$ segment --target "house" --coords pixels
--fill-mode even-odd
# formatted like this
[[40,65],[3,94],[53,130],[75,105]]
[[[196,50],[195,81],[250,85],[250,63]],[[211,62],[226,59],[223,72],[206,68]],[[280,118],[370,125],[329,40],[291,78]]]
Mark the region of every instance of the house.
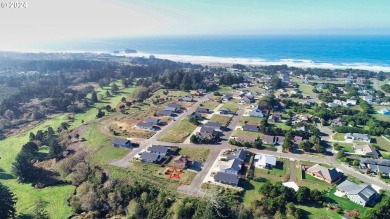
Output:
[[282,145],[285,139],[285,137],[283,136],[275,136],[275,143],[279,145]]
[[375,203],[375,201],[380,195],[369,185],[364,184],[360,185],[354,183],[347,180],[346,180],[340,184],[336,187],[339,192],[348,197],[349,200],[364,207],[368,205],[372,207]]
[[139,122],[141,123],[137,123],[136,127],[140,129],[150,130],[155,131],[153,130],[157,130],[153,125],[153,123],[145,122]]
[[163,156],[161,156],[161,155],[148,152],[143,152],[142,154],[141,152],[140,159],[141,161],[146,162],[152,163],[156,163],[162,160]]
[[227,157],[226,157],[228,160],[239,159],[242,161],[244,161],[246,159],[247,155],[247,151],[242,149],[239,150],[238,150],[235,152],[227,155]]
[[254,166],[257,167],[265,169],[271,169],[276,166],[276,157],[268,155],[256,154],[254,160]]
[[253,110],[249,112],[249,116],[252,117],[260,118],[264,118],[264,116],[263,112],[255,110]]
[[211,113],[211,111],[209,109],[205,108],[197,108],[196,112],[199,113]]
[[127,139],[117,138],[115,138],[111,143],[113,146],[118,147],[131,148],[132,146],[131,141]]
[[172,116],[174,115],[173,112],[174,111],[167,110],[160,110],[156,112],[156,115],[159,116],[169,116],[167,117]]
[[265,144],[275,145],[276,144],[275,140],[275,136],[267,135],[263,135],[262,138],[262,142]]
[[299,146],[299,142],[300,144],[303,140],[304,139],[300,136],[294,136],[293,141],[292,141],[294,145],[294,147],[298,147]]
[[207,122],[207,123],[202,125],[202,127],[207,127],[212,128],[216,131],[220,131],[224,128],[223,127],[220,123],[216,122]]
[[345,126],[347,125],[346,121],[345,121],[340,118],[336,118],[336,119],[331,120],[331,126]]
[[220,183],[229,185],[234,186],[238,186],[239,180],[239,176],[235,174],[233,174],[222,172],[217,172],[217,173],[214,177],[214,179],[215,181]]
[[169,106],[167,107],[171,107],[176,109],[177,110],[173,112],[181,112],[181,109],[184,107],[182,105],[175,103],[171,103],[167,105]]
[[191,91],[191,95],[200,96],[202,96],[206,94],[207,93],[205,89],[197,89],[199,90]]
[[292,89],[294,90],[290,90],[290,94],[299,94],[302,92],[298,89]]
[[371,95],[367,95],[365,96],[360,96],[360,98],[367,102],[375,102],[375,98]]
[[152,123],[154,125],[163,125],[166,123],[164,122],[159,119],[155,118],[150,118],[150,117],[146,119],[145,122],[146,123]]
[[234,158],[236,159],[229,160],[221,164],[221,171],[227,173],[234,174],[238,175],[240,173],[242,166],[242,160],[238,158]]
[[228,100],[232,99],[232,95],[230,94],[225,94],[222,96],[222,100],[225,101],[230,101]]
[[358,145],[354,145],[353,147],[355,151],[355,154],[357,154],[369,157],[378,158],[379,156],[379,154],[376,148],[372,146],[368,145],[362,145],[364,146]]
[[186,102],[193,102],[194,100],[192,96],[187,96],[179,98],[179,101]]
[[244,131],[254,132],[258,132],[259,130],[259,126],[256,125],[246,124],[243,126],[242,127]]
[[215,134],[218,132],[212,127],[202,126],[200,130],[200,132],[208,133]]
[[367,134],[353,133],[347,133],[346,135],[345,133],[344,139],[347,140],[361,141],[368,142],[368,144],[371,140],[371,136]]
[[188,118],[194,118],[198,120],[204,119],[203,118],[202,114],[195,112],[191,113],[189,116],[188,114]]
[[236,141],[243,142],[254,143],[257,139],[257,138],[249,136],[237,136],[236,139]]
[[319,90],[324,89],[326,89],[327,86],[324,84],[318,84],[314,87]]
[[167,106],[162,110],[169,111],[177,113],[181,112],[181,108],[174,107],[168,106]]
[[321,164],[314,164],[316,165],[312,166],[306,170],[306,174],[307,173],[317,178],[327,182],[331,184],[333,183],[342,177],[343,175],[342,173],[337,171],[335,168],[331,169],[325,167],[320,165]]
[[346,102],[346,104],[353,106],[355,106],[357,104],[357,100],[351,99],[347,99]]
[[233,114],[229,109],[223,108],[220,110],[220,114],[225,114],[225,115],[229,114]]
[[165,146],[159,145],[152,145],[152,146],[147,149],[147,150],[149,153],[158,154],[162,156],[165,156],[170,152],[171,148]]
[[390,111],[386,108],[381,108],[383,109],[379,110],[379,114],[380,113],[384,115],[390,115]]
[[207,140],[217,139],[215,138],[219,135],[218,134],[217,132],[213,130],[213,132],[204,132],[206,131],[197,132],[195,135],[196,138],[201,139],[209,139]]
[[386,159],[376,159],[362,158],[360,164],[360,169],[364,169],[362,170],[368,169],[372,172],[374,172],[376,173],[380,172],[385,175],[390,176],[390,160]]
[[339,104],[333,102],[331,103],[326,103],[326,105],[330,108],[334,108],[339,106]]
[[281,120],[281,116],[280,112],[274,112],[268,119],[269,122],[279,122]]
[[249,96],[245,96],[241,99],[246,103],[253,103],[255,99],[254,98],[254,97],[250,95]]
[[172,164],[173,167],[181,169],[184,169],[192,165],[193,164],[193,160],[188,156],[186,156],[180,155],[182,156],[178,156],[173,159]]

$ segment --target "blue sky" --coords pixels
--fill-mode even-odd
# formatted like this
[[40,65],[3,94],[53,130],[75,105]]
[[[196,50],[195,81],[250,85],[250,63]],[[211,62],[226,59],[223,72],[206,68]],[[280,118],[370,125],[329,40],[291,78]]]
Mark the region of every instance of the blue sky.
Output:
[[357,34],[390,35],[390,0],[365,1],[361,0],[325,0],[321,1],[309,0],[32,0],[28,1],[28,9],[0,9],[0,17],[2,21],[2,33],[0,37],[0,49],[12,48],[23,43],[28,43],[85,38],[136,36],[181,35],[258,35],[313,34],[318,35]]

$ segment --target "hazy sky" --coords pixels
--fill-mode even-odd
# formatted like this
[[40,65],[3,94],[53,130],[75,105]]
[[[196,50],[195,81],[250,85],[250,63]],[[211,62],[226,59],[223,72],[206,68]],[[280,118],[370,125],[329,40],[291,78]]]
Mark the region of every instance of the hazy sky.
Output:
[[21,0],[28,3],[28,9],[18,9],[0,8],[1,31],[0,36],[0,49],[8,49],[13,48],[22,43],[29,43],[53,40],[121,36],[164,35],[180,35],[195,34],[199,35],[232,34],[254,34],[258,35],[271,34],[390,34],[390,0],[325,0],[321,1],[309,0],[109,0]]

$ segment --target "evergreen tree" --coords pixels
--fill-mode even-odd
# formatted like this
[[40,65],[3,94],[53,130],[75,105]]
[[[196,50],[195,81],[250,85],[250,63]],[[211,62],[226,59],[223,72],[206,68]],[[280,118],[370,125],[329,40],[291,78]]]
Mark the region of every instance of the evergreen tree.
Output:
[[13,193],[11,192],[9,188],[0,183],[0,218],[5,218],[3,219],[10,218],[15,218],[16,210],[15,205],[17,201],[17,199]]
[[98,101],[97,93],[95,91],[93,92],[92,93],[91,99],[93,103],[99,102]]
[[32,182],[35,178],[36,169],[31,162],[33,158],[33,154],[30,152],[22,149],[17,156],[14,163],[13,164],[12,169],[12,173],[17,177],[19,182]]

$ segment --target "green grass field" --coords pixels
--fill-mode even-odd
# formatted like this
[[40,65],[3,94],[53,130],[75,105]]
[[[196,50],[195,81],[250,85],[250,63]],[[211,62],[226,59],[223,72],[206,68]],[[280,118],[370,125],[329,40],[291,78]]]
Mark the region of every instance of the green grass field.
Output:
[[208,101],[204,103],[202,103],[202,107],[206,108],[213,111],[220,103],[215,101]]
[[244,116],[240,119],[239,124],[240,126],[241,124],[241,126],[245,124],[253,124],[260,125],[260,122],[265,119],[261,118],[260,118],[245,116]]
[[181,148],[179,152],[179,155],[184,155],[188,156],[197,161],[202,162],[206,161],[210,155],[211,153],[211,149],[202,147],[195,147],[193,148]]
[[308,84],[299,83],[299,88],[302,92],[302,94],[304,97],[309,96],[317,95],[312,91],[314,87],[312,85]]
[[[331,185],[325,182],[315,178],[315,180],[309,180],[312,178],[306,179],[302,179],[302,172],[300,168],[298,167],[297,166],[295,170],[296,172],[296,177],[298,186],[305,186],[311,189],[318,189],[319,191],[328,190],[331,186]],[[305,163],[308,164],[310,163]]]
[[176,124],[162,136],[159,138],[159,142],[160,141],[175,143],[182,143],[193,131],[197,126],[189,122],[189,121],[187,118],[181,121]]
[[231,112],[236,113],[238,110],[239,109],[235,104],[231,103],[225,103],[221,108],[221,109],[225,108],[230,110]]
[[344,138],[345,134],[341,133],[336,133],[333,137],[334,140],[340,141],[344,141]]
[[247,180],[243,181],[242,187],[245,189],[242,194],[242,196],[243,202],[245,206],[250,207],[252,202],[261,198],[261,196],[258,191],[261,186],[267,181],[265,180],[259,180],[255,179],[257,180]]
[[325,218],[332,219],[339,219],[343,217],[334,211],[328,210],[328,208],[320,206],[305,206],[299,205],[295,207],[302,209],[303,211],[304,209],[305,215],[308,217],[306,218],[321,219],[327,219]]
[[[67,200],[74,190],[74,186],[70,185],[65,185],[43,188],[45,189],[36,189],[31,186],[31,184],[21,184],[16,181],[16,179],[10,179],[2,177],[4,178],[0,178],[0,182],[9,187],[19,198],[17,204],[17,212],[27,214],[31,212],[34,206],[35,201],[41,198],[48,203],[45,209],[49,214],[51,218],[56,219],[69,218],[72,214],[71,210],[67,205]],[[24,144],[28,141],[30,132],[34,132],[52,127],[56,130],[62,122],[68,122],[68,114],[65,114],[49,119],[34,127],[28,127],[20,134],[8,137],[4,140],[0,141],[0,168],[6,172],[1,175],[7,174],[7,176],[11,173],[12,163],[13,163],[23,144]],[[120,101],[122,97],[130,94],[133,88],[127,88],[125,89],[121,89],[118,95],[106,98],[105,98],[97,103],[85,112],[76,115],[74,122],[70,123],[70,129],[76,128],[82,124],[82,121],[87,122],[95,120],[97,112],[97,107],[102,107],[109,104],[113,107]],[[96,156],[104,155],[101,163],[111,159],[112,157],[121,156],[125,153],[122,152],[111,152],[112,147],[102,148],[99,151]],[[97,142],[99,139],[109,141],[109,139],[99,134],[93,134],[90,140]],[[105,90],[103,89],[97,88],[98,95],[100,94],[104,94]]]
[[383,138],[384,137],[378,136],[373,136],[371,137],[376,139],[373,141],[376,141],[375,145],[378,145],[381,149],[385,151],[390,152],[390,142]]
[[280,128],[284,130],[290,130],[293,128],[290,126],[285,125],[287,124],[281,123],[277,123],[279,122],[273,123],[275,122],[269,122],[269,124],[274,126],[278,128]]
[[283,182],[290,173],[290,160],[277,158],[277,162],[276,167],[272,168],[271,170],[258,168],[255,168],[255,177],[253,178],[264,178],[274,183],[275,182],[281,181]]
[[223,125],[224,126],[228,126],[230,122],[232,119],[232,117],[231,116],[227,116],[214,114],[210,119],[210,121],[215,122],[217,122]]
[[234,130],[232,134],[232,137],[242,136],[246,136],[255,137],[255,138],[260,137],[261,139],[262,134],[259,132],[252,132],[240,130]]

